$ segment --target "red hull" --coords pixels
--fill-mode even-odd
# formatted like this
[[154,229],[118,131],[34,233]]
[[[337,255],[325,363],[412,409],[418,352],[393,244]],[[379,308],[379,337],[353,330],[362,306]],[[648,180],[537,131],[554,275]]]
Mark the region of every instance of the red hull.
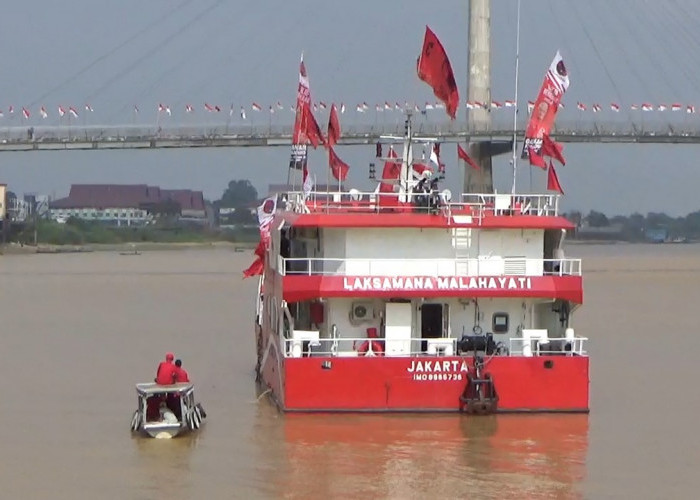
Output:
[[[460,410],[460,397],[467,383],[467,370],[471,368],[471,359],[459,357],[413,357],[327,358],[315,357],[278,359],[270,355],[263,371],[263,376],[279,406],[286,411],[427,411],[436,412]],[[589,407],[589,357],[566,356],[508,357],[492,357],[483,373],[491,374],[499,399],[498,412],[587,412]]]

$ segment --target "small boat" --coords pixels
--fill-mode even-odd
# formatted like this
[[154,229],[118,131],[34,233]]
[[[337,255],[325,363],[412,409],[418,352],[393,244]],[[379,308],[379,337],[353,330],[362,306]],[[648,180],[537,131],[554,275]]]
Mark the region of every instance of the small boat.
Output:
[[206,414],[201,404],[195,402],[193,391],[195,386],[191,383],[181,383],[170,385],[161,385],[154,383],[140,383],[135,385],[138,398],[138,406],[132,416],[131,425],[132,432],[144,434],[154,438],[165,439],[173,438],[179,434],[198,430],[204,422]]

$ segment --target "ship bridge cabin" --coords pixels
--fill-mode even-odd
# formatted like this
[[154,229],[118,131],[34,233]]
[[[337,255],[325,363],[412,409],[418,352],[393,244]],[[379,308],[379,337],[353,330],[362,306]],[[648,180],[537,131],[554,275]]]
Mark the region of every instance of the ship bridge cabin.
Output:
[[260,300],[272,301],[261,307],[270,331],[280,334],[284,357],[328,356],[347,357],[374,355],[393,357],[422,355],[449,356],[477,350],[501,356],[584,355],[584,338],[575,336],[570,314],[582,300],[581,260],[565,257],[562,246],[567,231],[574,226],[558,213],[558,195],[469,194],[454,202],[447,192],[427,194],[422,199],[408,195],[350,192],[333,193],[287,193],[277,204],[284,205],[273,223],[266,282],[275,284]]

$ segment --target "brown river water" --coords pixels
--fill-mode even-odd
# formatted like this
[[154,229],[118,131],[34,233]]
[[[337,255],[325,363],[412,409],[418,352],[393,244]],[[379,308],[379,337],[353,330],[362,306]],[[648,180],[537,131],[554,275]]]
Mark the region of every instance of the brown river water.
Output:
[[[568,255],[584,257],[584,306],[573,315],[577,333],[591,338],[591,413],[587,415],[509,415],[490,417],[415,415],[280,415],[265,397],[258,399],[254,379],[253,307],[256,281],[241,279],[241,272],[251,261],[251,255],[225,249],[146,252],[130,256],[107,252],[57,255],[0,256],[0,378],[0,499],[78,499],[419,498],[698,498],[700,494],[700,388],[700,245],[570,245]],[[169,349],[182,358],[209,417],[200,433],[167,441],[132,437],[128,425],[136,403],[134,383],[152,380],[157,364]]]

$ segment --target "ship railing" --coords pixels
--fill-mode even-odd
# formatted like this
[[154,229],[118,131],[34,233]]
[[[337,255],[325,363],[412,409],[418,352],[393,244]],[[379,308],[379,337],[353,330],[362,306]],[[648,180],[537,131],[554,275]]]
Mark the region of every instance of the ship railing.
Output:
[[[427,356],[441,357],[458,355],[457,345],[459,338],[426,338],[394,339],[358,337],[321,338],[319,331],[294,330],[291,334],[291,338],[283,338],[283,348],[284,356],[290,358],[313,357],[356,357],[379,356],[394,357]],[[562,356],[587,356],[584,344],[588,339],[583,337],[563,338],[550,338],[545,341],[518,337],[509,339],[509,349],[498,355],[513,357],[528,357],[553,355]]]
[[296,275],[353,276],[402,276],[456,277],[503,276],[582,276],[581,259],[540,259],[497,257],[460,259],[410,258],[406,259],[376,258],[286,258],[278,255],[278,270],[283,275]]
[[342,213],[347,214],[360,213],[439,213],[449,218],[455,215],[470,216],[480,222],[484,216],[515,216],[519,215],[558,216],[559,195],[549,194],[496,194],[492,193],[474,194],[462,194],[458,200],[452,202],[452,196],[447,190],[435,192],[435,204],[428,204],[427,193],[392,193],[364,192],[354,189],[346,191],[313,191],[306,193],[299,191],[290,191],[283,195],[290,210],[300,213]]
[[527,357],[548,355],[587,356],[587,352],[585,348],[588,338],[584,337],[575,336],[572,329],[567,329],[567,334],[563,337],[548,337],[546,329],[534,330],[523,330],[522,336],[511,338],[509,340],[509,351],[511,356],[522,356]]
[[288,338],[283,339],[285,357],[295,358],[313,356],[341,357],[386,356],[410,356],[419,355],[442,356],[453,356],[456,352],[458,338],[421,339],[395,339],[356,337],[341,337],[321,338],[319,331],[293,330]]

